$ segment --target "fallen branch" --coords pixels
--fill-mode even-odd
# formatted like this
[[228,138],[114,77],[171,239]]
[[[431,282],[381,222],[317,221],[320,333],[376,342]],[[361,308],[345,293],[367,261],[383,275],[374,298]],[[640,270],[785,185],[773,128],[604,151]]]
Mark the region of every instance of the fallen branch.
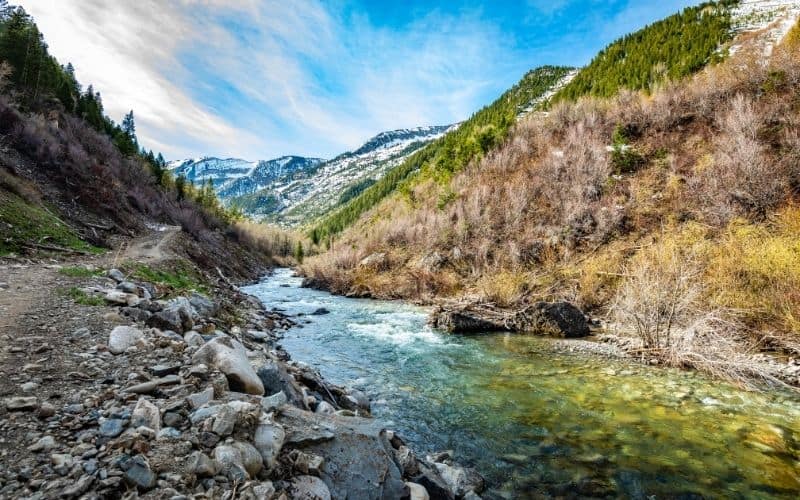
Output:
[[53,245],[46,245],[31,243],[21,245],[24,247],[31,249],[36,249],[66,253],[71,253],[83,255],[91,255],[90,253],[85,251],[57,246]]

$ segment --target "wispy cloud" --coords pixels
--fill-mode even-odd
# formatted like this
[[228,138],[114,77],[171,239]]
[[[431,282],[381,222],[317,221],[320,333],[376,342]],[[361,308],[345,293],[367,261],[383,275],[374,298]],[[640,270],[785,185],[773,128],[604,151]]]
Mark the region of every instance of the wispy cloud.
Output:
[[[529,0],[527,7],[514,2],[505,19],[497,18],[494,3],[408,7],[413,16],[396,23],[375,23],[368,8],[352,0],[292,0],[149,0],[123,1],[93,0],[18,0],[36,19],[59,60],[72,62],[82,83],[92,83],[102,92],[107,112],[116,119],[134,108],[141,143],[173,158],[202,154],[258,159],[287,154],[330,156],[354,147],[381,130],[422,125],[450,123],[465,118],[534,66],[563,57],[563,40],[584,44],[593,52],[599,42],[586,35],[591,27],[558,26],[566,16],[574,15],[575,0]],[[651,9],[620,9],[614,11],[624,20],[646,18]]]

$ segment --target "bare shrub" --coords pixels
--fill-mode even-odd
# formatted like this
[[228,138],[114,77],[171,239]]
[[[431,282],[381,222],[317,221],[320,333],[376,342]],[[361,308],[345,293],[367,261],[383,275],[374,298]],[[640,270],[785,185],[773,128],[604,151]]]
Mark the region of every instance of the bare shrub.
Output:
[[645,349],[665,349],[671,347],[675,330],[689,326],[697,314],[701,288],[698,278],[699,269],[691,255],[685,255],[673,246],[669,245],[639,256],[638,261],[628,267],[625,273],[626,278],[618,290],[613,309],[617,323],[633,330]]

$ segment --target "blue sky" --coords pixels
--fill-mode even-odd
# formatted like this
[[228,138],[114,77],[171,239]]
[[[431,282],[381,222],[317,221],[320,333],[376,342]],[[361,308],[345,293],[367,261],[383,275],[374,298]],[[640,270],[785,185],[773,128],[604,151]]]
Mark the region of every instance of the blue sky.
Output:
[[172,159],[208,155],[262,160],[288,154],[329,157],[354,148],[380,131],[426,125],[447,124],[462,120],[515,83],[527,70],[543,64],[585,65],[600,48],[620,36],[697,2],[686,1],[594,0],[481,0],[380,2],[364,0],[130,0],[18,0],[37,20],[55,57],[75,64],[79,79],[101,91],[107,111],[117,121],[131,108],[135,111],[140,142]]

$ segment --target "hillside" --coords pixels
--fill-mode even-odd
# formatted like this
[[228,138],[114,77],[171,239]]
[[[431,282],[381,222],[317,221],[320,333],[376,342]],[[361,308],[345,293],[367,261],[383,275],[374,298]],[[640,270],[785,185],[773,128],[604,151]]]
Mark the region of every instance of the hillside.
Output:
[[350,295],[436,301],[450,296],[512,309],[541,300],[566,300],[604,321],[608,329],[667,364],[697,367],[728,378],[771,377],[772,372],[756,368],[747,354],[765,348],[798,354],[797,294],[800,289],[800,250],[797,246],[800,109],[795,98],[800,88],[800,30],[796,27],[765,61],[764,38],[774,36],[773,26],[798,17],[788,13],[745,30],[733,41],[739,48],[731,58],[690,77],[639,92],[625,90],[609,98],[590,98],[556,103],[549,114],[532,114],[513,128],[509,138],[444,183],[434,176],[423,176],[377,206],[332,244],[334,249],[304,266],[310,283]]
[[261,220],[288,226],[301,225],[332,209],[344,199],[381,177],[386,171],[447,131],[450,126],[434,126],[383,132],[372,138],[353,152],[344,153],[331,160],[288,156],[272,160],[253,162],[237,159],[202,158],[169,162],[168,167],[175,176],[182,176],[196,184],[202,185],[211,180],[217,194],[226,205],[237,207],[247,214]]
[[387,171],[385,176],[354,198],[324,217],[312,230],[312,240],[324,241],[343,230],[386,197],[405,184],[411,176],[433,177],[443,182],[505,140],[506,135],[518,116],[524,114],[537,100],[564,82],[572,68],[545,66],[531,71],[524,76],[521,81],[491,104],[478,111],[454,130],[410,156],[397,166]]

